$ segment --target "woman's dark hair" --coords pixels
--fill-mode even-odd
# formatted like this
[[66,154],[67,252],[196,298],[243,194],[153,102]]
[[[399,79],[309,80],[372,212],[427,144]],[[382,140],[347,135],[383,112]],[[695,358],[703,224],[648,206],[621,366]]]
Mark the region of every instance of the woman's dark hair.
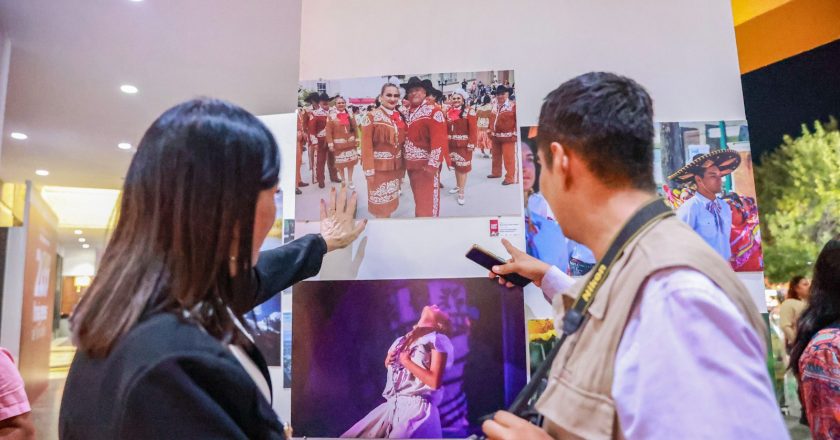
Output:
[[799,360],[813,337],[817,332],[840,321],[840,235],[826,244],[820,253],[815,263],[811,287],[811,292],[808,306],[797,321],[796,337],[791,350],[789,367],[798,376],[800,375]]
[[490,96],[485,94],[486,95],[483,95],[482,105],[485,105],[490,103],[491,102],[491,98]]
[[[535,158],[534,163],[535,168],[534,181],[532,188],[533,193],[539,193],[539,185],[541,170],[541,165],[537,159],[538,155],[538,150],[535,138],[529,138],[528,136],[530,129],[528,128],[523,128],[521,135],[522,143],[529,148]],[[525,202],[527,203],[527,199]]]
[[[93,357],[103,356],[146,315],[158,312],[170,312],[187,317],[203,327],[209,334],[221,340],[238,339],[228,307],[240,316],[247,306],[247,294],[253,290],[251,257],[255,211],[259,192],[277,186],[280,168],[279,146],[265,125],[244,109],[224,101],[202,98],[182,103],[166,111],[147,129],[130,164],[124,184],[118,220],[93,283],[79,305],[73,319],[74,332],[79,348]],[[231,272],[231,262],[236,265],[235,276]]]
[[629,186],[636,189],[651,191],[655,189],[653,173],[653,143],[654,133],[652,101],[646,90],[632,79],[610,73],[592,71],[565,82],[546,96],[540,111],[538,133],[538,144],[547,162],[552,162],[552,154],[549,147],[552,142],[558,142],[584,160],[588,169],[605,184],[614,187]]
[[805,277],[801,275],[797,275],[792,277],[789,283],[787,292],[786,299],[800,299],[799,294],[796,289],[796,287]]

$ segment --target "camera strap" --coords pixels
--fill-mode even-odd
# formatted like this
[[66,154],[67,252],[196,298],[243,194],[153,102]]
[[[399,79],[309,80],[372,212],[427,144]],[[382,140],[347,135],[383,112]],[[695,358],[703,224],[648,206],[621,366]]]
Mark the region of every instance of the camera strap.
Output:
[[567,337],[577,332],[585,323],[588,309],[607,278],[616,261],[622,256],[628,244],[641,233],[660,220],[675,214],[662,198],[656,198],[637,211],[625,224],[611,243],[607,251],[602,258],[591,271],[591,275],[570,309],[565,314],[562,321],[562,333],[557,342],[541,364],[532,375],[530,381],[517,396],[508,411],[535,424],[539,424],[540,415],[533,407],[546,385],[549,372],[554,361]]

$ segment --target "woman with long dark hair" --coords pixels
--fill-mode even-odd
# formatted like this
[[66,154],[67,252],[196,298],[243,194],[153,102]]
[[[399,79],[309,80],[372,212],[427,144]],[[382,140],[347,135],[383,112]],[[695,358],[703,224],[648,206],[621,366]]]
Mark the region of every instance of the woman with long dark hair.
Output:
[[814,439],[833,439],[840,438],[840,237],[836,237],[825,245],[817,259],[814,268],[809,305],[798,320],[796,338],[791,351],[790,365],[800,384],[800,391],[804,409]]
[[810,280],[801,275],[796,275],[790,280],[786,296],[780,307],[779,313],[780,317],[780,326],[784,334],[786,350],[789,352],[792,345],[795,339],[797,321],[807,306],[807,302],[810,295]]
[[144,134],[126,176],[118,220],[94,281],[71,319],[78,351],[69,371],[60,412],[59,429],[62,439],[251,438],[284,438],[283,427],[271,407],[271,385],[265,361],[240,324],[242,314],[296,282],[318,273],[325,252],[349,245],[361,232],[366,223],[354,224],[355,194],[347,201],[346,191],[332,192],[329,204],[322,202],[322,235],[308,235],[276,250],[257,252],[275,220],[280,159],[277,144],[268,129],[254,116],[235,105],[212,99],[196,99],[176,106],[162,114]]

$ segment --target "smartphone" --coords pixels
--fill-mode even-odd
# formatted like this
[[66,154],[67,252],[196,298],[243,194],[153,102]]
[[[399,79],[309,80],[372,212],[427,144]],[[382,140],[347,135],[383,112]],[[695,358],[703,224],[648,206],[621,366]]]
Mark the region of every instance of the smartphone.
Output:
[[[506,261],[478,245],[474,244],[466,254],[466,257],[492,272],[492,267],[498,265],[502,265],[506,263]],[[505,280],[517,286],[523,287],[531,283],[531,280],[523,276],[516,273],[513,273],[502,276]]]

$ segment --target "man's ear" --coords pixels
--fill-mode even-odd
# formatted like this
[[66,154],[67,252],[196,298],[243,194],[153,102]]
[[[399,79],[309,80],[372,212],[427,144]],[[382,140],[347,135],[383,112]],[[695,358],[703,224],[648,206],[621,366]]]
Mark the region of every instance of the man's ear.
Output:
[[566,150],[563,145],[557,142],[552,142],[550,145],[550,149],[552,156],[552,162],[550,165],[552,172],[563,171],[565,174],[568,170],[568,164],[569,166],[568,158]]

